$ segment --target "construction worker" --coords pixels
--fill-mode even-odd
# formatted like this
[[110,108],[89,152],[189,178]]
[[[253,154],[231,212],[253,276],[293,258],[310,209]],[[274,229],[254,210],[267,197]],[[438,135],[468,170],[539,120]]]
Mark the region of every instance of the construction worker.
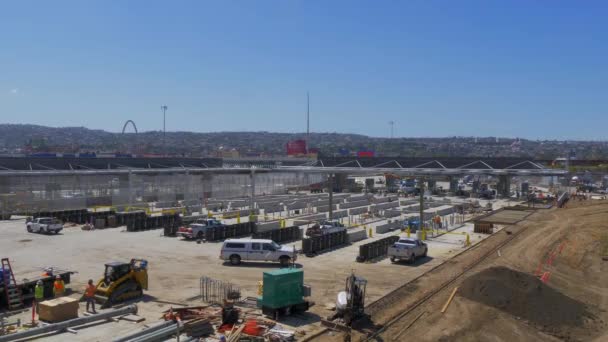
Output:
[[63,296],[65,291],[65,285],[63,280],[60,275],[57,275],[54,284],[53,289],[55,298]]
[[93,280],[89,278],[88,284],[86,287],[85,291],[86,307],[86,311],[89,312],[89,307],[91,304],[92,308],[92,313],[96,313],[95,306],[95,298],[94,298],[96,290],[96,286],[93,284]]
[[38,280],[36,284],[34,294],[36,306],[36,312],[39,312],[39,303],[43,301],[44,299],[44,288],[42,280]]

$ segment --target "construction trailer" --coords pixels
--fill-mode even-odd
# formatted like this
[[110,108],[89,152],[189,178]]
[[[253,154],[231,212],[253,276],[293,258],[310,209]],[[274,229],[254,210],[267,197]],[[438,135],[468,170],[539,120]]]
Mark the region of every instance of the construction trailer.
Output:
[[60,276],[65,284],[70,284],[71,275],[75,272],[56,268],[41,270],[39,275],[32,275],[20,280],[16,278],[8,258],[3,258],[0,268],[0,309],[6,308],[9,310],[14,310],[24,308],[25,304],[34,299],[34,290],[38,280],[42,281],[44,289],[44,299],[54,297],[53,290],[53,286],[56,276]]

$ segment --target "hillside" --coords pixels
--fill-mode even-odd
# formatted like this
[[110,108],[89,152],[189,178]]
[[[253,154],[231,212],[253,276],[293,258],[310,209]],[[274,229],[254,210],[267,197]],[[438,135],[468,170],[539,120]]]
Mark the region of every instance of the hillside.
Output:
[[[380,138],[354,134],[328,133],[311,133],[309,147],[318,148],[323,155],[332,155],[340,153],[340,149],[350,151],[373,150],[382,155],[423,156],[507,156],[549,159],[567,155],[569,151],[574,151],[577,158],[600,159],[608,159],[608,142],[577,142],[520,140],[489,137],[485,138],[459,137],[431,138]],[[59,152],[97,151],[143,153],[163,153],[163,134],[159,131],[121,134],[81,127],[52,127],[28,125],[0,124],[0,149],[2,153],[44,152],[48,151]],[[250,154],[285,155],[285,145],[288,141],[305,138],[305,134],[276,133],[268,132],[219,132],[207,133],[185,132],[166,132],[166,153],[191,156],[208,156],[216,154],[218,150],[238,150],[241,155]]]

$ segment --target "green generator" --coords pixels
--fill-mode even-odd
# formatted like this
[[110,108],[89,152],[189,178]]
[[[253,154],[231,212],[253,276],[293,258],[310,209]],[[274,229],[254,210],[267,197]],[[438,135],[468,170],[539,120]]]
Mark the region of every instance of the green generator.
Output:
[[257,301],[258,307],[261,307],[263,314],[272,318],[277,319],[281,316],[290,314],[294,312],[303,312],[309,309],[310,303],[303,298],[311,296],[311,288],[303,283],[303,270],[295,268],[284,268],[263,273],[263,283],[262,292]]

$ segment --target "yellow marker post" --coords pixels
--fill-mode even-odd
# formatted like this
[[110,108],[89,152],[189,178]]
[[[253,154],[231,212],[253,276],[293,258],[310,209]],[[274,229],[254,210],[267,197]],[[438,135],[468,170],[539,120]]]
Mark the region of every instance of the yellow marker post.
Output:
[[407,237],[410,238],[410,232],[411,234],[410,230],[409,225],[406,230]]
[[424,227],[422,230],[422,240],[426,240],[427,238],[426,234],[426,230]]
[[368,235],[370,238],[373,237],[373,231],[371,226],[369,229],[369,234]]
[[258,281],[258,290],[257,292],[258,296],[262,296],[263,294],[263,281]]
[[241,223],[240,212],[237,212],[237,224],[240,224]]
[[467,247],[471,245],[470,238],[469,234],[466,234],[466,238],[465,245]]
[[213,214],[210,212],[208,212],[208,218],[213,218]]

